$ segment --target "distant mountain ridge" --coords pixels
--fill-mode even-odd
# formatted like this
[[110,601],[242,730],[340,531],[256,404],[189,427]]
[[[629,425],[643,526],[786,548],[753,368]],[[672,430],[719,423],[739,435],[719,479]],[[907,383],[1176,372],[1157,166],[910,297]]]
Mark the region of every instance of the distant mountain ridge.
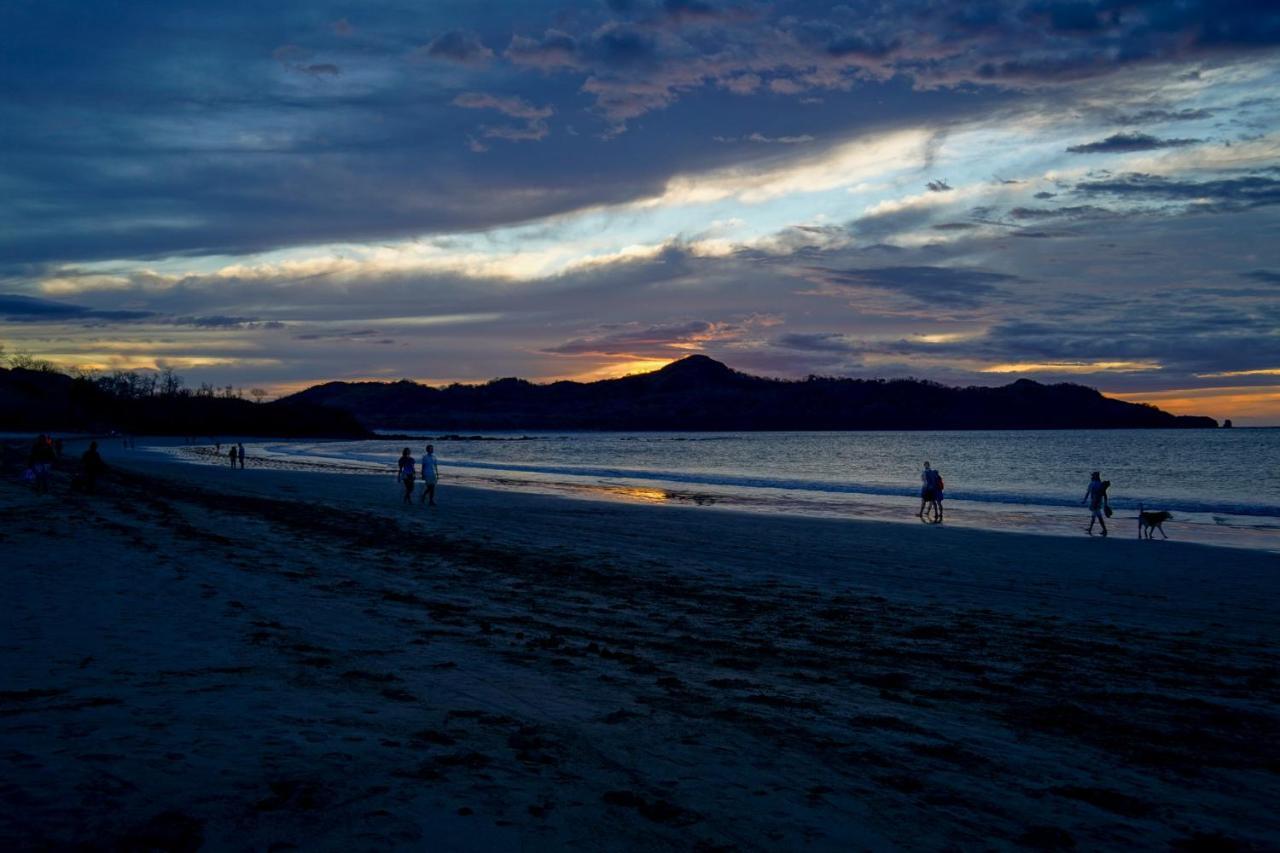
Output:
[[954,388],[923,380],[870,380],[818,377],[801,380],[781,380],[747,375],[703,355],[691,355],[654,372],[586,383],[569,381],[539,384],[509,377],[478,385],[428,386],[406,380],[395,382],[331,382],[306,389],[284,400],[342,410],[370,429],[422,429],[465,430],[544,429],[742,431],[749,430],[847,430],[1149,428],[1217,428],[1213,418],[1172,415],[1153,406],[1108,398],[1094,389],[1074,384],[1045,385],[1024,378],[1005,386]]
[[77,431],[103,433],[114,430],[132,433],[210,437],[232,435],[281,436],[366,437],[368,432],[351,416],[338,409],[285,401],[257,403],[242,399],[198,394],[184,389],[173,393],[149,393],[137,396],[114,393],[91,379],[73,377],[52,370],[0,369],[0,429],[11,431]]

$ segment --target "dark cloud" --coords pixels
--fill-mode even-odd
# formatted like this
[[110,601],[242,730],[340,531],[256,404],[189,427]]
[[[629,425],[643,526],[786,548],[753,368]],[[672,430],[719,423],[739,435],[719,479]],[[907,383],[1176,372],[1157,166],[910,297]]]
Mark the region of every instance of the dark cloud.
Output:
[[292,336],[297,340],[310,341],[322,340],[349,341],[375,337],[382,333],[375,329],[349,329],[343,330],[303,333]]
[[1262,175],[1201,181],[1179,179],[1140,173],[1131,173],[1114,178],[1082,182],[1075,185],[1075,192],[1090,195],[1107,195],[1141,199],[1195,202],[1195,210],[1225,210],[1273,205],[1280,203],[1280,180]]
[[206,329],[251,329],[256,328],[277,329],[284,328],[286,324],[278,321],[266,321],[256,318],[216,314],[214,315],[180,316],[161,318],[161,322],[172,325],[180,325]]
[[542,350],[548,353],[567,355],[595,354],[604,355],[620,355],[653,354],[657,351],[665,350],[675,344],[683,344],[709,337],[716,333],[716,326],[708,321],[695,320],[680,323],[645,326],[634,324],[608,325],[603,327],[594,335],[575,339]]
[[1065,150],[1071,153],[1081,154],[1096,153],[1120,153],[1186,146],[1201,143],[1200,139],[1182,139],[1176,138],[1162,139],[1143,133],[1134,132],[1130,133],[1118,133],[1099,141],[1071,146]]
[[510,141],[536,141],[545,138],[550,132],[546,120],[555,111],[549,107],[536,107],[518,96],[503,96],[477,92],[468,92],[458,96],[453,100],[454,105],[467,109],[494,110],[511,117],[525,120],[523,125],[484,125],[478,131],[482,137],[504,139]]
[[774,346],[809,352],[850,354],[864,352],[867,348],[852,340],[846,335],[839,333],[822,332],[818,333],[789,333],[778,336],[772,342]]
[[296,67],[300,72],[314,76],[337,76],[341,74],[341,70],[337,65],[330,63],[317,63]]
[[829,287],[859,289],[869,288],[907,295],[920,302],[959,308],[971,308],[979,306],[1000,292],[1000,286],[1019,280],[1016,276],[976,269],[930,266],[889,266],[883,267],[854,269],[806,268],[806,278]]
[[1016,220],[1077,219],[1087,218],[1094,219],[1111,217],[1117,214],[1113,211],[1093,205],[1074,205],[1055,208],[1044,208],[1014,207],[1009,211],[1009,215]]
[[932,192],[948,192],[953,189],[949,183],[944,179],[939,180],[931,180],[926,183],[926,188]]
[[1158,109],[1149,109],[1115,116],[1114,121],[1121,124],[1137,125],[1151,123],[1165,123],[1179,121],[1189,121],[1204,120],[1212,117],[1218,111],[1204,108],[1186,108],[1180,110]]
[[494,58],[494,52],[482,43],[478,34],[472,31],[452,30],[437,36],[421,49],[420,54],[431,59],[448,61],[470,66],[483,66]]
[[623,24],[611,23],[601,28],[593,34],[588,45],[588,49],[593,57],[609,69],[615,69],[619,67],[634,66],[658,59],[658,44],[651,34],[640,28]]
[[715,5],[704,0],[663,0],[662,6],[663,10],[668,16],[683,20],[700,20],[715,19],[723,15],[724,11]]
[[79,305],[15,294],[0,294],[0,316],[11,322],[106,321],[127,321],[144,319],[153,315],[151,311],[131,310],[108,310],[91,308]]
[[1055,31],[1074,34],[1090,34],[1115,25],[1120,20],[1118,11],[1108,10],[1102,5],[1082,0],[1066,0],[1066,2],[1042,2],[1030,4],[1026,10],[1027,17],[1033,21],[1044,24]]
[[537,39],[519,35],[514,35],[504,55],[509,61],[519,65],[531,66],[544,69],[569,68],[578,65],[578,40],[568,33],[553,29],[548,29],[541,38]]

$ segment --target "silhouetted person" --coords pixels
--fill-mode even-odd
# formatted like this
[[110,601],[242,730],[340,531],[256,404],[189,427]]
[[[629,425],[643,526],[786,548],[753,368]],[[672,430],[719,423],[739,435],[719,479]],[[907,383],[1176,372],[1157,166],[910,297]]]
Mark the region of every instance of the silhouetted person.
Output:
[[934,484],[933,499],[932,503],[936,511],[936,523],[942,523],[943,517],[944,482],[940,472],[934,468]]
[[436,506],[435,495],[436,485],[438,481],[438,467],[436,458],[433,451],[433,445],[426,445],[425,454],[422,459],[421,468],[424,489],[419,502],[426,502],[431,506]]
[[1107,506],[1107,487],[1110,482],[1104,483],[1100,477],[1100,472],[1096,471],[1091,473],[1091,479],[1082,503],[1088,503],[1091,513],[1090,522],[1086,532],[1092,535],[1095,520],[1100,526],[1102,536],[1107,536],[1107,529],[1104,518],[1104,510]]
[[235,468],[237,461],[237,449],[235,445],[232,445],[228,452],[228,457],[232,468]]
[[91,492],[95,489],[98,478],[104,473],[107,467],[99,452],[97,442],[93,440],[81,458],[80,484],[84,491]]
[[221,443],[220,441],[216,443],[215,455],[220,455],[221,453]]
[[404,489],[403,502],[411,505],[415,476],[415,461],[411,454],[409,448],[405,447],[398,461],[398,470],[397,477]]
[[918,517],[923,519],[926,507],[936,504],[937,485],[938,477],[936,472],[931,467],[929,461],[924,461],[921,476],[921,502]]
[[47,493],[48,489],[50,472],[56,457],[53,445],[49,437],[45,434],[40,434],[33,444],[29,457],[29,465],[34,475],[34,486],[36,491],[40,493]]
[[245,450],[242,443],[237,443],[237,455],[240,469],[243,470],[245,466]]

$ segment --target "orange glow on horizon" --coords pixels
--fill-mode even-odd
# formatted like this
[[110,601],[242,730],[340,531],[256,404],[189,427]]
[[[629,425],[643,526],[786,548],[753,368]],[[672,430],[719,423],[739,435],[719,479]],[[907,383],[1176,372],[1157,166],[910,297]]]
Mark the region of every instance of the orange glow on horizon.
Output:
[[1217,387],[1124,393],[1103,391],[1108,396],[1134,403],[1148,403],[1175,414],[1206,415],[1220,420],[1230,419],[1239,426],[1247,422],[1257,425],[1269,425],[1280,424],[1280,386],[1276,385]]
[[582,373],[571,374],[553,377],[544,381],[568,380],[582,382],[588,382],[609,379],[621,378],[630,375],[654,372],[661,369],[674,362],[676,358],[664,359],[656,359],[637,358],[629,360],[607,364]]

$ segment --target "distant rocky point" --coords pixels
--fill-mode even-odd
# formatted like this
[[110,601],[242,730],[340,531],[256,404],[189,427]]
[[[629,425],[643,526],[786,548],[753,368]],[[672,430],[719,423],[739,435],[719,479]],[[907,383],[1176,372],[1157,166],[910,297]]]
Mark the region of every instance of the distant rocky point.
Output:
[[433,387],[412,382],[330,382],[304,390],[280,401],[342,411],[370,429],[497,430],[544,430],[548,429],[740,431],[753,430],[925,430],[1142,428],[1217,428],[1213,418],[1174,415],[1152,406],[1108,398],[1092,388],[1070,383],[1047,385],[1023,378],[1005,386],[954,388],[923,380],[867,380],[810,376],[803,380],[780,380],[747,375],[703,355],[691,355],[654,372],[587,383],[564,381],[540,385],[510,377],[482,384]]

